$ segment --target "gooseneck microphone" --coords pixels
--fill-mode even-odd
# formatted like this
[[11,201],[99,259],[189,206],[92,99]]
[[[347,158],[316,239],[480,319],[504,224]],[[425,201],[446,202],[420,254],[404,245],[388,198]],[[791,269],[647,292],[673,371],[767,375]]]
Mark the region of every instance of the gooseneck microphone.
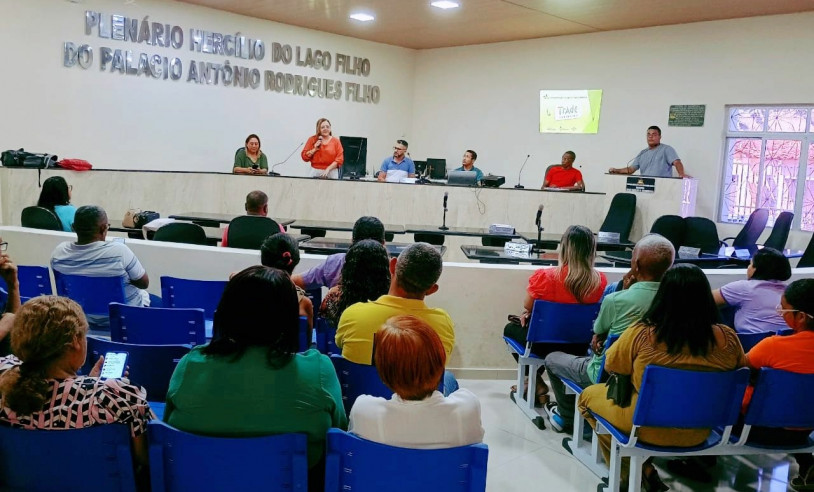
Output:
[[518,177],[518,184],[513,188],[518,189],[525,189],[523,188],[525,187],[520,184],[520,180],[522,175],[523,170],[526,164],[530,157],[530,154],[528,154],[519,172]]
[[450,228],[445,225],[445,219],[447,210],[448,192],[444,192],[443,205],[443,219],[442,226],[439,227],[440,230],[447,230]]
[[[541,240],[541,234],[544,229],[541,224],[542,213],[544,209],[544,205],[540,204],[537,212],[535,221],[537,229],[537,239],[536,248],[538,252],[542,253]],[[533,246],[532,250],[536,249]]]
[[541,204],[538,209],[536,216],[535,225],[539,228],[541,224],[541,218],[544,207],[545,206]]
[[280,173],[278,173],[274,172],[274,169],[279,166],[287,162],[291,157],[298,149],[304,145],[304,142],[301,142],[284,160],[280,162],[275,164],[271,167],[271,172],[270,170],[269,175],[274,176],[280,176]]

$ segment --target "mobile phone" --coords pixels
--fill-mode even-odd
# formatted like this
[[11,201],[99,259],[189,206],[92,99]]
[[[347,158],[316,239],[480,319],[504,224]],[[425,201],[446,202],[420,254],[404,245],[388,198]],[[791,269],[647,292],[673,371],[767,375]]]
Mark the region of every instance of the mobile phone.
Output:
[[126,364],[128,356],[128,352],[107,352],[104,357],[104,362],[101,371],[100,378],[107,379],[111,378],[115,379],[122,378],[126,368]]
[[253,166],[252,164],[252,169],[259,169],[259,165],[255,164]]

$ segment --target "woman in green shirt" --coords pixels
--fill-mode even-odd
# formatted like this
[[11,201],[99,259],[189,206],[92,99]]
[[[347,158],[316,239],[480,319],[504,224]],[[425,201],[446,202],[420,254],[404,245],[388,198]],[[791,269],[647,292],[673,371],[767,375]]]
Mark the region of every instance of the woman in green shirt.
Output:
[[227,285],[215,313],[212,340],[208,345],[196,347],[180,361],[172,376],[168,390],[164,419],[169,425],[188,432],[210,436],[247,437],[286,433],[302,433],[308,435],[309,482],[322,485],[324,448],[327,430],[332,427],[347,429],[347,420],[342,401],[340,385],[329,358],[314,349],[297,354],[299,321],[297,294],[288,274],[280,270],[257,265],[247,268],[234,276]]
[[256,134],[252,134],[247,137],[244,148],[238,150],[235,155],[235,159],[233,173],[238,174],[268,175],[268,162],[265,154],[260,151],[260,142],[259,138]]

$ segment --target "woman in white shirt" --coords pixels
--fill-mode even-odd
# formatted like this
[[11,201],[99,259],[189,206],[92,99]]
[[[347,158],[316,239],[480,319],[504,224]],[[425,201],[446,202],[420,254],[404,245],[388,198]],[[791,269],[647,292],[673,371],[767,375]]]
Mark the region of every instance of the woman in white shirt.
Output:
[[482,442],[484,431],[482,427],[480,404],[476,396],[466,389],[460,389],[445,397],[437,389],[444,373],[446,354],[439,336],[427,323],[413,316],[397,316],[387,320],[376,336],[374,361],[381,379],[395,394],[389,399],[364,395],[356,400],[350,413],[349,431],[365,439],[393,446],[418,449],[435,449],[456,447]]

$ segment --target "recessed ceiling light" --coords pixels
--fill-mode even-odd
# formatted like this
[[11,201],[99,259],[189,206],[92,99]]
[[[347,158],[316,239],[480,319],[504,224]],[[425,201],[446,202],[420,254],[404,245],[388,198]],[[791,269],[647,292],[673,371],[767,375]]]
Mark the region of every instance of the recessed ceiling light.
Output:
[[348,16],[352,19],[362,22],[368,22],[374,20],[375,18],[374,16],[364,13],[355,13]]
[[453,1],[443,0],[438,0],[440,1],[435,1],[431,2],[431,5],[438,8],[444,9],[448,9],[457,8],[460,6],[459,3]]

